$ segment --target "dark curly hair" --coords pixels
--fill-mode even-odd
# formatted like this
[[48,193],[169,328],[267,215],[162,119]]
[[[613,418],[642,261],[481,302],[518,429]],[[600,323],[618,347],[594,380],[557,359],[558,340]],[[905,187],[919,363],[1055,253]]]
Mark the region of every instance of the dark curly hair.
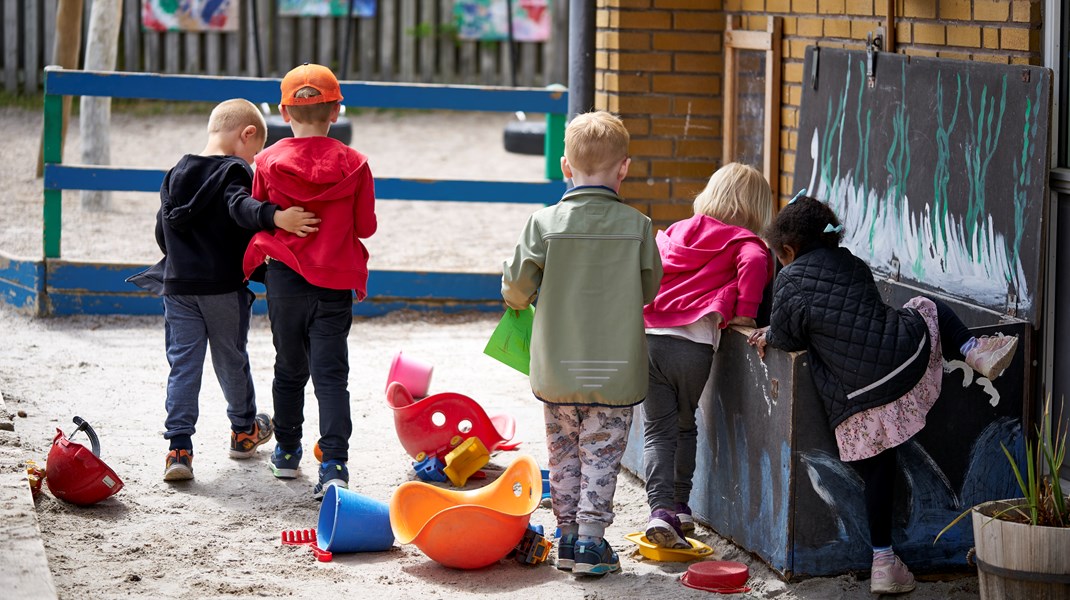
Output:
[[[780,211],[774,220],[762,232],[762,236],[770,247],[779,255],[785,246],[790,246],[795,249],[797,255],[819,248],[837,248],[844,237],[843,231],[837,216],[826,204],[808,196],[799,196]],[[841,228],[836,231],[827,231],[828,226]]]

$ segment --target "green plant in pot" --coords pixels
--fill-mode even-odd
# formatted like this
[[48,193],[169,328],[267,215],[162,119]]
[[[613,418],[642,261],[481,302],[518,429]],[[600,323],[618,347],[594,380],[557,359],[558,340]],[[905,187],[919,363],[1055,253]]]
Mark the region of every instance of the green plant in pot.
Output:
[[962,513],[937,535],[936,540],[969,513],[972,517],[981,599],[1027,598],[1031,600],[1070,599],[1070,501],[1059,477],[1067,451],[1067,433],[1060,420],[1053,426],[1050,395],[1034,440],[1027,441],[1025,448],[1025,470],[1020,469],[1011,452],[1001,443],[1002,449],[1010,463],[1023,497],[982,503]]

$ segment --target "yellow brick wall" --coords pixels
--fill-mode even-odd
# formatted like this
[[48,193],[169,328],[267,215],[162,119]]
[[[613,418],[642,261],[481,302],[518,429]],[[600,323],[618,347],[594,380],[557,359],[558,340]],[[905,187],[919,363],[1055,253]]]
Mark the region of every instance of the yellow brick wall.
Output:
[[[887,0],[597,0],[596,73],[596,107],[621,115],[632,134],[632,170],[622,189],[624,197],[663,227],[690,214],[691,200],[721,163],[724,72],[724,33],[728,17],[740,16],[743,28],[764,29],[766,15],[783,17],[783,44],[780,125],[780,201],[785,202],[792,193],[798,107],[801,99],[805,50],[809,45],[864,50],[867,34],[886,24]],[[895,52],[911,55],[1012,64],[1042,64],[1042,0],[895,0]]]

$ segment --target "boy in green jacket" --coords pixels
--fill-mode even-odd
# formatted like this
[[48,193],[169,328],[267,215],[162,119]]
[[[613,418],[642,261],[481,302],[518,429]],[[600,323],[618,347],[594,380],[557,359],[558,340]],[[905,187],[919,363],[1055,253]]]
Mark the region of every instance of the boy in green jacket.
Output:
[[619,570],[619,558],[603,537],[613,518],[612,504],[621,460],[626,446],[634,406],[643,401],[647,394],[648,362],[642,308],[656,296],[663,271],[649,218],[623,203],[617,192],[630,164],[628,153],[629,135],[620,118],[603,111],[577,115],[566,128],[562,173],[574,183],[558,204],[539,210],[528,219],[511,261],[505,262],[501,294],[512,309],[524,309],[539,296],[531,340],[530,382],[534,395],[544,403],[552,503],[561,533],[556,567],[579,574],[599,575]]

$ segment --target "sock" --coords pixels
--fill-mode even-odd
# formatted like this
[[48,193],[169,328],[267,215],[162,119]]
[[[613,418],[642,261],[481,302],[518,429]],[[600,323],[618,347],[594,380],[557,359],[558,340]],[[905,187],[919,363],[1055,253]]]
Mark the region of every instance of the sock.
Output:
[[170,443],[169,450],[176,450],[183,449],[189,451],[192,456],[193,447],[191,437],[188,435],[176,435],[169,440]]
[[960,351],[964,357],[979,343],[976,337],[972,337],[960,347]]
[[873,547],[873,559],[876,560],[880,558],[885,558],[893,556],[894,554],[892,547],[888,546],[889,547]]
[[602,538],[592,536],[584,535],[580,535],[578,539],[578,543],[583,543],[587,544],[596,545],[601,542]]

